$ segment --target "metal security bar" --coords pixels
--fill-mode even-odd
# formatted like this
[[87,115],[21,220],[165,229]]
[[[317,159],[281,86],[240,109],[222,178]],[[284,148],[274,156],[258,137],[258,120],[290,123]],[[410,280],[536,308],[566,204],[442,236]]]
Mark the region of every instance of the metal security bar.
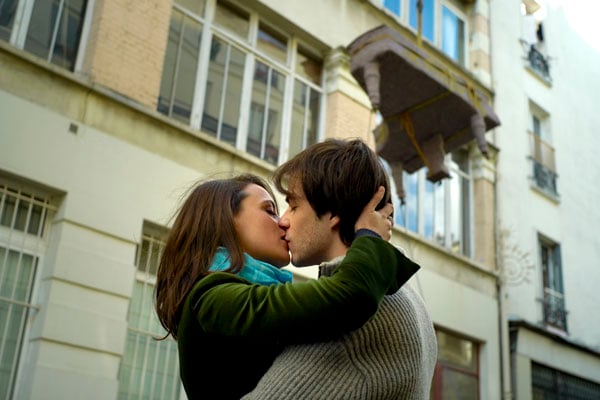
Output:
[[55,210],[50,206],[48,199],[34,196],[0,184],[0,400],[9,400],[14,394],[20,359],[30,311],[39,308],[32,303],[32,294],[40,258],[45,248],[45,225],[50,213]]
[[600,384],[571,375],[533,362],[531,366],[532,376],[532,400],[569,400],[573,399],[580,400],[595,400],[600,398]]
[[176,342],[170,338],[160,341],[155,339],[163,337],[166,333],[160,324],[154,310],[153,293],[156,280],[156,273],[161,254],[165,243],[159,238],[144,234],[138,250],[136,263],[137,267],[136,279],[129,309],[129,325],[125,352],[121,363],[119,389],[119,399],[179,399],[181,387],[179,379],[178,359]]

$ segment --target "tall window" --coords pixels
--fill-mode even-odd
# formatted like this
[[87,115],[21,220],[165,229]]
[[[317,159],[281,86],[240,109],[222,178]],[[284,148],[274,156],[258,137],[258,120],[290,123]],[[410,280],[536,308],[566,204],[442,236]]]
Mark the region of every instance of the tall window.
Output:
[[163,113],[273,164],[281,162],[318,140],[323,92],[322,83],[322,64],[317,57],[294,37],[285,34],[253,11],[235,3],[223,0],[209,0],[199,4],[186,0],[176,0],[173,8],[158,105],[158,111]]
[[119,378],[119,399],[146,399],[150,400],[179,399],[181,387],[179,377],[177,347],[176,342],[170,338],[160,341],[154,339],[164,336],[165,332],[157,318],[154,308],[153,293],[156,280],[156,272],[164,244],[160,229],[145,225],[141,243],[138,248],[136,259],[137,270],[135,282],[129,308],[127,341],[121,364]]
[[539,254],[542,272],[543,288],[543,314],[544,322],[549,326],[567,332],[567,327],[565,301],[562,272],[560,246],[540,236],[539,241]]
[[48,233],[48,223],[51,219],[54,210],[47,197],[34,195],[31,191],[23,191],[15,185],[8,185],[0,180],[0,400],[11,399],[16,389],[15,384],[18,373],[27,331],[31,317],[30,312],[36,308],[32,296],[36,276],[45,250]]
[[432,400],[479,400],[479,347],[477,343],[443,331],[438,330],[436,333],[438,344],[438,361],[435,370],[433,381],[431,397]]
[[15,46],[23,49],[49,62],[74,71],[77,58],[85,13],[87,4],[87,0],[2,0],[0,4],[0,40],[8,41]]
[[404,173],[403,179],[406,196],[404,205],[396,206],[395,224],[417,233],[450,249],[455,253],[467,256],[471,256],[471,216],[470,212],[472,183],[468,154],[466,150],[460,150],[448,155],[446,163],[449,167],[451,178],[434,184],[426,180],[426,171],[421,170],[412,174]]
[[530,106],[531,126],[529,133],[530,141],[530,156],[532,163],[533,175],[533,184],[543,192],[553,197],[558,196],[557,185],[557,176],[555,161],[555,151],[551,143],[550,125],[548,115],[532,103]]
[[[466,47],[467,29],[466,18],[462,11],[456,8],[450,1],[440,0],[422,0],[423,8],[421,14],[421,33],[423,38],[441,49],[442,52],[461,65],[466,65]],[[418,21],[417,0],[382,0],[383,7],[398,17],[400,21],[407,25],[416,31],[418,30]]]

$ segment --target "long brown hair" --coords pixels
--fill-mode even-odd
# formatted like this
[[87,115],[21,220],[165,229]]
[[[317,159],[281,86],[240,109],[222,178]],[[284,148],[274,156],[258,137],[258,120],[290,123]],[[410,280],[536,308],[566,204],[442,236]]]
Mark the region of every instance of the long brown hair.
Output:
[[289,180],[294,179],[300,182],[306,198],[309,203],[319,217],[328,212],[340,217],[340,238],[346,245],[350,246],[355,237],[354,226],[363,209],[372,197],[379,186],[384,186],[386,190],[385,196],[377,206],[378,210],[391,201],[389,180],[382,163],[376,153],[368,147],[366,143],[358,139],[349,140],[335,139],[328,139],[310,146],[277,168],[272,179],[277,190],[286,195],[290,195],[288,188]]
[[194,284],[209,273],[208,269],[219,246],[225,247],[230,254],[231,267],[226,271],[236,273],[243,267],[244,257],[234,226],[234,216],[239,212],[242,200],[248,195],[243,191],[250,183],[263,187],[275,200],[272,190],[262,178],[251,174],[243,174],[227,179],[216,179],[203,182],[194,188],[178,211],[172,228],[167,237],[165,247],[159,263],[155,293],[155,306],[160,322],[167,332],[166,338],[170,333],[176,340],[179,321],[184,301]]

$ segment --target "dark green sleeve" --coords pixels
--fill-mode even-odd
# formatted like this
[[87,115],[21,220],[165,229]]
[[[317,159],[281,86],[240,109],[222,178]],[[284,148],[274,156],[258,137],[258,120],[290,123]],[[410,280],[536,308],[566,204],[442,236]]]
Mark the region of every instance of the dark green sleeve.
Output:
[[267,286],[252,284],[234,275],[225,273],[213,273],[197,283],[188,298],[186,305],[195,316],[196,322],[205,334],[282,340],[289,343],[327,340],[346,332],[359,328],[375,313],[384,295],[395,291],[401,286],[418,270],[419,266],[408,259],[393,246],[383,240],[371,237],[362,237],[355,240],[343,261],[332,276],[297,284],[291,283]]

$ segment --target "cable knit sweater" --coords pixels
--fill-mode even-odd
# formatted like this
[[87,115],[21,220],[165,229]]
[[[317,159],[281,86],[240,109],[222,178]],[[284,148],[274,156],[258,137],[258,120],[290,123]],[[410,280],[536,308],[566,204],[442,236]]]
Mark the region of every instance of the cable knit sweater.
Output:
[[[432,323],[422,298],[406,284],[397,293],[385,297],[374,317],[362,327],[332,342],[289,346],[278,357],[254,390],[245,396],[245,400],[289,399],[360,400],[408,399],[412,400],[429,399],[430,388],[437,357],[437,343]],[[331,265],[322,265],[321,271],[331,270]]]

